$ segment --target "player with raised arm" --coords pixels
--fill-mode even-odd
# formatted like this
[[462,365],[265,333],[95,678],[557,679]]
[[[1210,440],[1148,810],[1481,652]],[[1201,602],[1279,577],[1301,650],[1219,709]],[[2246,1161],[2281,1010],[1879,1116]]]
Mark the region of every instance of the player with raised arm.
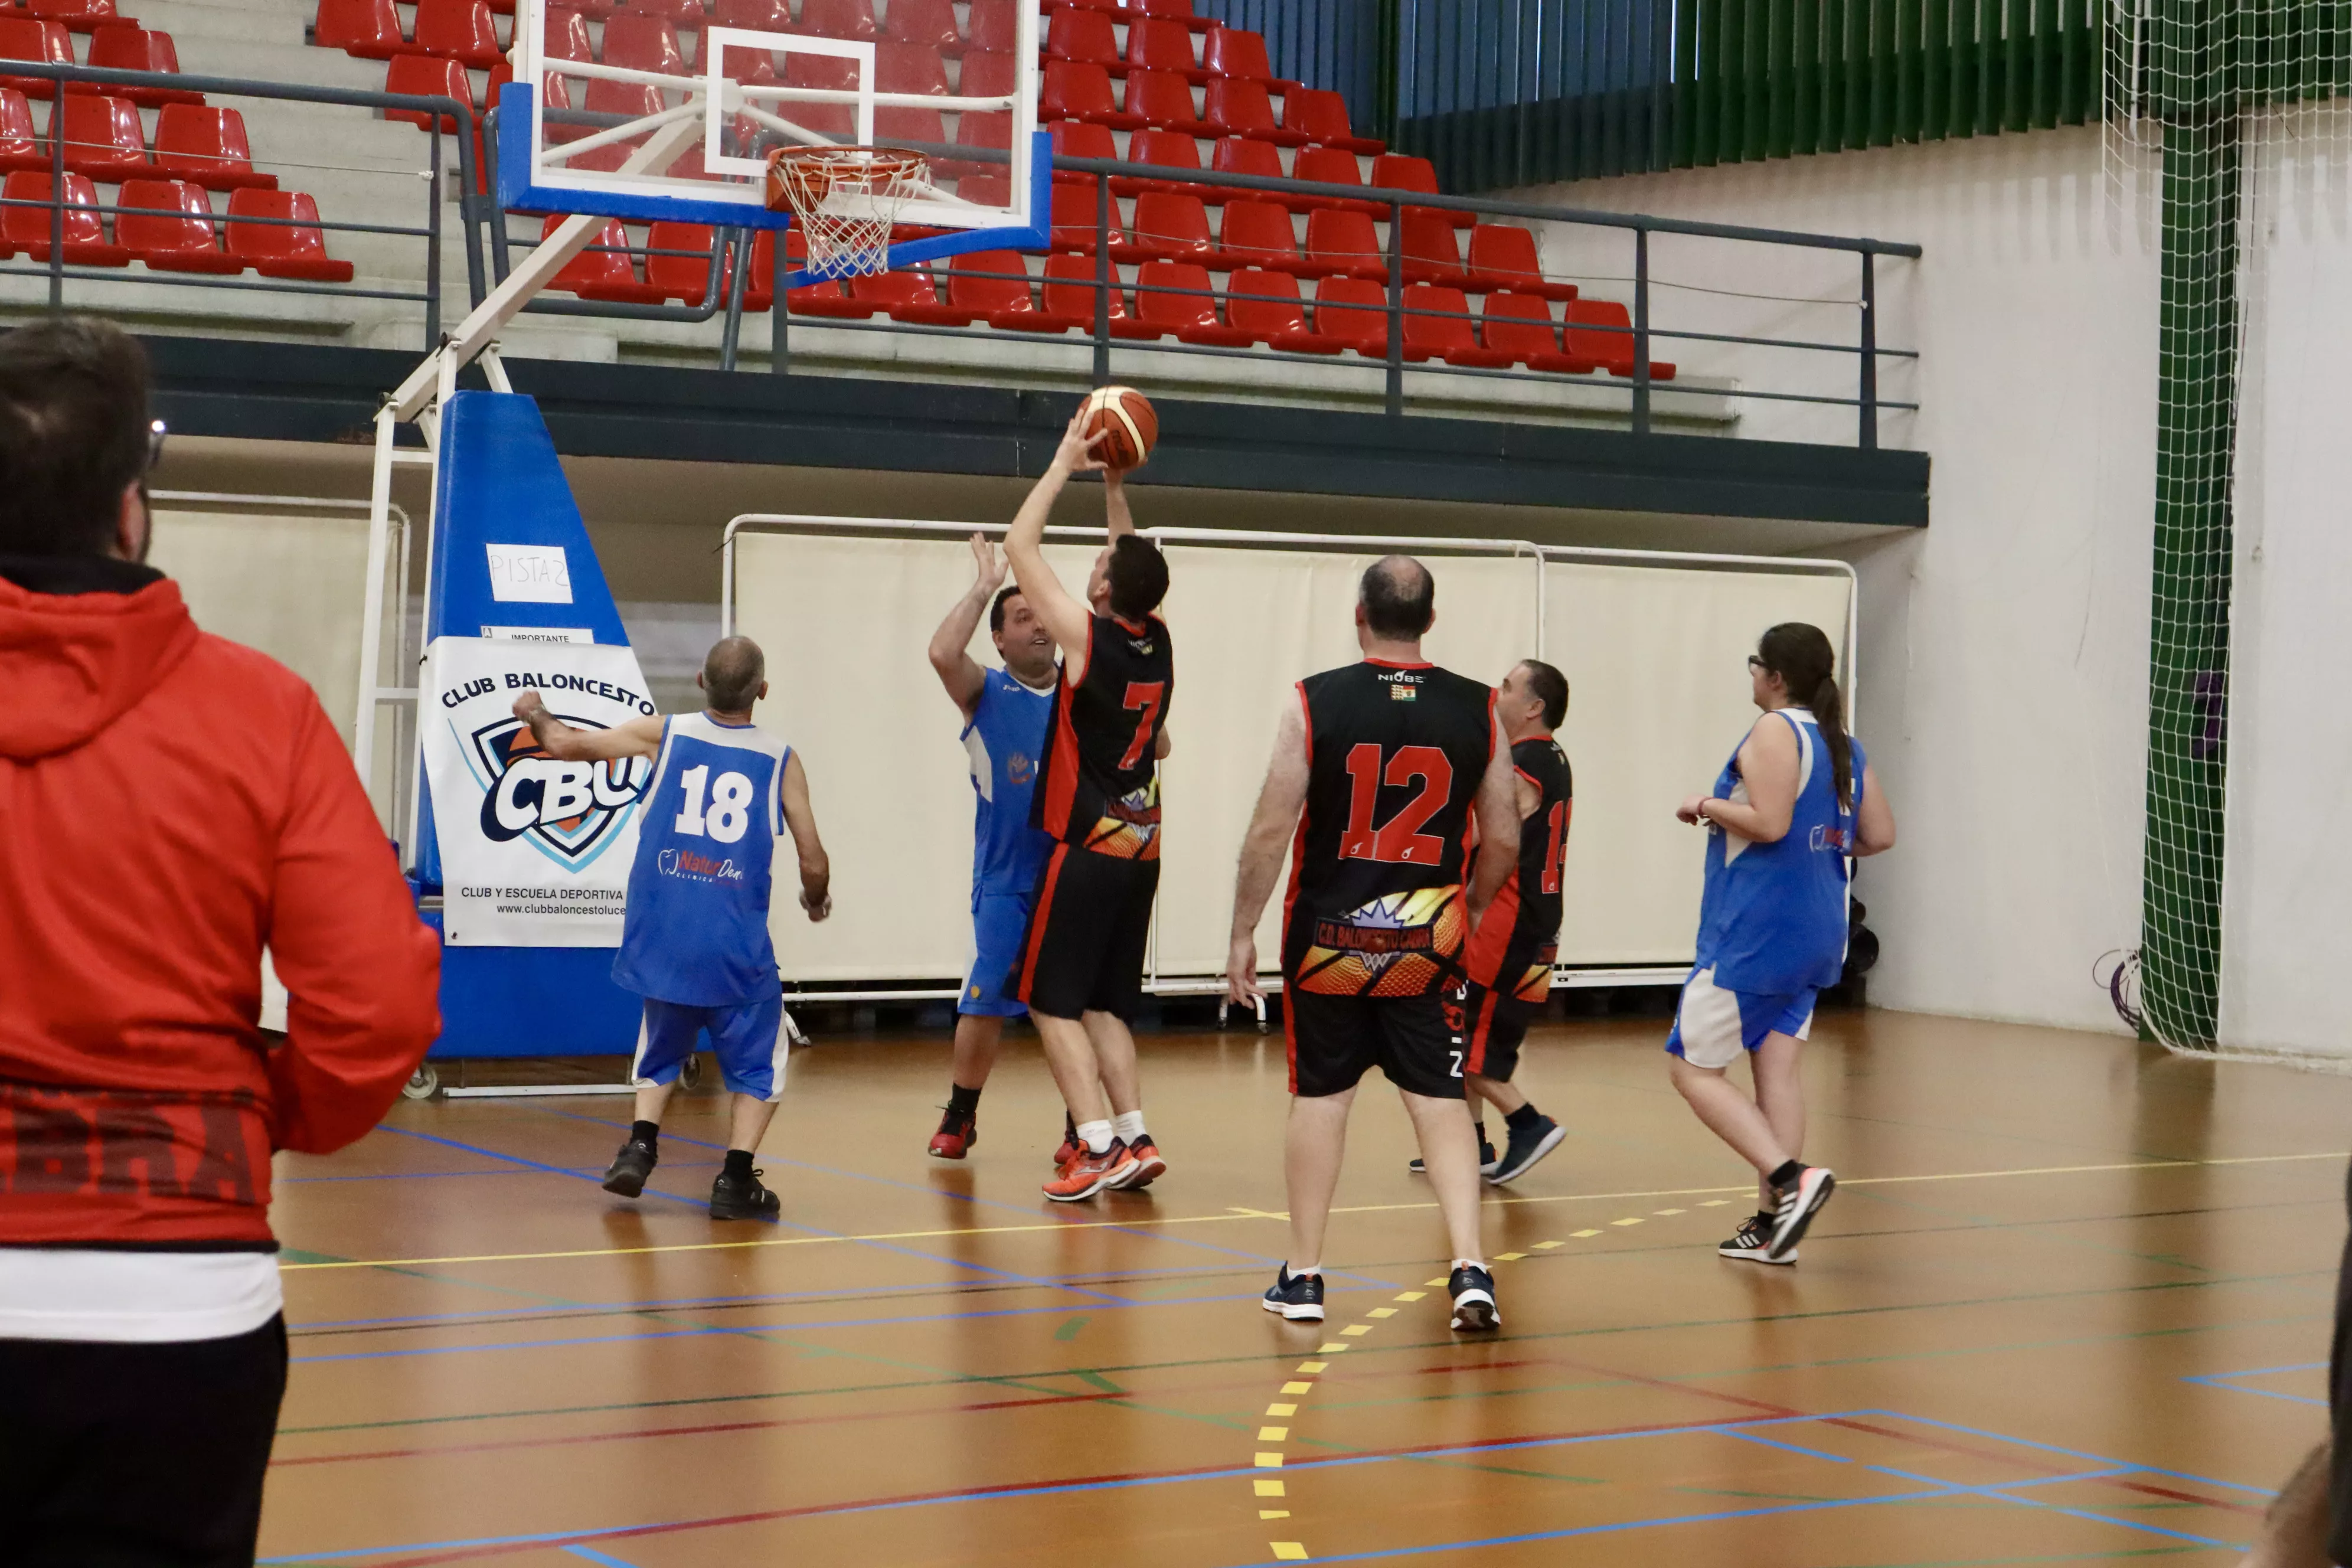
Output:
[[[1023,596],[1064,651],[1042,778],[1033,800],[1033,823],[1056,841],[1042,877],[1024,949],[1019,985],[1075,1125],[1075,1142],[1044,1191],[1054,1201],[1075,1202],[1111,1188],[1143,1186],[1167,1169],[1145,1126],[1131,1025],[1139,1005],[1160,854],[1158,763],[1170,752],[1165,724],[1173,686],[1171,637],[1155,613],[1168,588],[1167,566],[1158,549],[1135,533],[1120,475],[1097,460],[1076,416],[1009,531],[1003,546]],[[1042,541],[1051,506],[1074,471],[1103,473],[1109,542],[1095,562],[1083,602],[1068,594],[1044,558]]]
[[[1799,1159],[1806,1121],[1799,1066],[1818,990],[1839,981],[1849,932],[1849,885],[1852,858],[1883,852],[1895,842],[1895,820],[1860,744],[1845,733],[1831,644],[1819,627],[1786,622],[1766,631],[1748,662],[1754,702],[1763,712],[1722,770],[1711,794],[1688,797],[1676,811],[1681,821],[1707,828],[1703,897],[1695,959],[1667,1043],[1673,1081],[1702,1122],[1755,1166],[1762,1179],[1760,1210],[1717,1248],[1723,1258],[1792,1265],[1798,1242],[1835,1186],[1833,1173]],[[1745,1053],[1757,1090],[1752,1100],[1727,1080],[1728,1068]]]
[[[1323,1320],[1322,1248],[1356,1087],[1375,1065],[1398,1089],[1412,1121],[1454,1251],[1449,1288],[1454,1329],[1493,1330],[1500,1320],[1481,1247],[1477,1140],[1464,1100],[1466,1045],[1445,1016],[1466,942],[1516,864],[1520,828],[1510,747],[1496,717],[1494,689],[1425,662],[1420,642],[1434,617],[1434,579],[1418,560],[1391,555],[1364,573],[1355,616],[1362,661],[1300,680],[1297,706],[1286,709],[1268,773],[1241,852],[1227,975],[1229,997],[1239,1004],[1260,1000],[1255,931],[1289,846],[1294,870],[1280,954],[1292,1093],[1286,1158],[1292,1250],[1262,1304],[1290,1321]],[[1465,845],[1474,814],[1485,852],[1465,883]]]
[[[986,538],[975,533],[971,540],[976,568],[974,584],[950,609],[930,640],[928,659],[964,719],[962,736],[976,798],[971,901],[976,956],[959,997],[950,1100],[928,1152],[939,1159],[961,1160],[977,1140],[976,1106],[1001,1049],[1003,1020],[1027,1011],[1012,993],[1037,882],[1054,841],[1032,824],[1032,797],[1045,750],[1057,679],[1055,639],[1017,586],[1002,586],[1008,569]],[[984,669],[967,650],[984,610],[1003,668]]]
[[805,772],[795,751],[752,723],[752,705],[768,692],[762,651],[749,638],[733,636],[712,646],[698,679],[709,706],[699,713],[641,718],[604,731],[572,727],[548,711],[536,690],[524,690],[513,707],[549,756],[602,763],[653,758],[613,979],[644,998],[644,1017],[631,1071],[635,1089],[635,1121],[602,1183],[608,1192],[636,1198],[656,1163],[662,1112],[698,1036],[708,1032],[726,1088],[734,1095],[728,1147],[709,1201],[712,1218],[773,1219],[781,1204],[751,1163],[782,1091],[788,1045],[781,987],[768,921],[777,834],[789,830],[798,855],[802,907],[813,922],[829,916],[829,864],[813,816]]

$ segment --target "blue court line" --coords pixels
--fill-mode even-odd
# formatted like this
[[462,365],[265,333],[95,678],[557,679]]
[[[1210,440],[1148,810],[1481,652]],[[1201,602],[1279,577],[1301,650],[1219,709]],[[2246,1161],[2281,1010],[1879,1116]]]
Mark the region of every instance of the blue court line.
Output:
[[[1891,1410],[1875,1408],[1841,1413],[1839,1419],[1860,1415],[1874,1415],[1973,1436],[2012,1446],[2063,1455],[2068,1458],[2111,1465],[2120,1462],[2112,1458],[2027,1439],[1984,1429]],[[2277,1495],[2271,1489],[2233,1482],[2152,1465],[2137,1464],[2132,1467],[2139,1472],[2249,1493],[2266,1498]]]
[[2331,1406],[2329,1400],[2259,1388],[2242,1386],[2235,1380],[2280,1373],[2306,1371],[2326,1368],[2326,1363],[2315,1363],[2218,1373],[2183,1376],[2179,1381],[2187,1384],[2213,1387],[2232,1393],[2325,1408]]
[[633,1564],[627,1563],[623,1560],[583,1545],[572,1544],[562,1549],[570,1554],[603,1565],[606,1568],[634,1568]]
[[486,1171],[427,1171],[329,1176],[273,1176],[273,1186],[320,1184],[509,1176],[525,1173],[520,1171],[501,1169]]

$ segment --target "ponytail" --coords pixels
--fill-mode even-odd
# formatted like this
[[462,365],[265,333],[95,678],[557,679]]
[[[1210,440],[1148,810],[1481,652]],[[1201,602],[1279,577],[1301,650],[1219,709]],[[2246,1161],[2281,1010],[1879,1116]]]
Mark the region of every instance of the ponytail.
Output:
[[1834,655],[1827,637],[1815,626],[1792,622],[1774,626],[1759,639],[1758,658],[1765,668],[1781,677],[1792,701],[1800,699],[1800,693],[1811,693],[1809,704],[1831,758],[1840,808],[1851,809],[1853,798],[1851,742],[1844,726],[1841,691],[1833,677]]

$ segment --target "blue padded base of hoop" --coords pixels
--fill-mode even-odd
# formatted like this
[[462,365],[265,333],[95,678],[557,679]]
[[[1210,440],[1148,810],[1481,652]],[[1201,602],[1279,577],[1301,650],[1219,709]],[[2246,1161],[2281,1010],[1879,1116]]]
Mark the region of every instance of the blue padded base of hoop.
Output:
[[[638,222],[670,221],[780,232],[793,226],[793,216],[755,204],[690,200],[622,190],[589,190],[533,184],[529,133],[504,132],[499,137],[498,200],[502,209],[533,215],[588,215]],[[1051,245],[1051,134],[1040,129],[1033,137],[1030,223],[1026,226],[994,226],[951,232],[892,246],[888,259],[890,269],[985,249],[1045,250]],[[528,127],[532,112],[530,85],[510,81],[500,88],[499,104],[500,127]],[[796,288],[830,279],[803,268],[790,275],[787,287]]]

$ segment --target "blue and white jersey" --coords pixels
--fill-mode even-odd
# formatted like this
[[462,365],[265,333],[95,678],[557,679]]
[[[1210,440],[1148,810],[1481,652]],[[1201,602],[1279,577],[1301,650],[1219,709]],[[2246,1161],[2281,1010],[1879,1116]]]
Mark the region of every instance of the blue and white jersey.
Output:
[[[1695,970],[1714,967],[1716,985],[1738,992],[1786,994],[1838,983],[1848,941],[1849,869],[1866,758],[1859,742],[1851,744],[1852,805],[1840,806],[1833,767],[1811,711],[1801,707],[1775,710],[1795,733],[1800,752],[1799,788],[1788,833],[1777,843],[1759,843],[1710,826]],[[1717,798],[1745,805],[1749,800],[1735,751],[1711,793]]]
[[623,938],[612,972],[616,984],[641,995],[685,1005],[722,1006],[765,998],[778,993],[778,972],[769,928],[772,860],[782,826],[781,784],[791,748],[756,726],[728,726],[698,713],[667,718],[652,782],[646,794],[635,859],[628,884]]
[[1054,699],[1051,686],[1042,691],[1028,688],[1003,668],[987,669],[971,720],[961,732],[977,800],[974,830],[973,897],[1032,893],[1055,841],[1031,825],[1032,796],[1039,773]]

